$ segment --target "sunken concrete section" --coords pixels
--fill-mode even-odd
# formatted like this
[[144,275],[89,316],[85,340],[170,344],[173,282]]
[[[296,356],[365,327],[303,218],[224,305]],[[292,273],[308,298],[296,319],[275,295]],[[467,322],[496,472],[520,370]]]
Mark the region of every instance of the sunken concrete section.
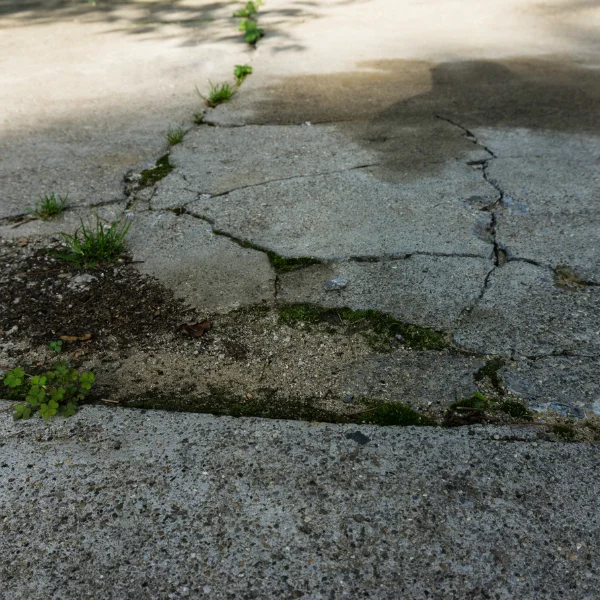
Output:
[[232,309],[274,300],[275,276],[264,253],[241,247],[227,238],[213,234],[211,226],[201,220],[185,215],[177,215],[167,212],[141,212],[134,216],[128,242],[135,261],[140,261],[139,270],[156,278],[195,308],[208,311]]
[[4,419],[0,426],[0,486],[2,501],[0,527],[2,596],[8,600],[42,600],[59,593],[64,598],[85,598],[93,588],[94,597],[167,598],[357,598],[464,598],[466,590],[473,597],[559,599],[565,597],[592,600],[600,587],[597,506],[598,454],[591,445],[548,443],[536,428],[490,430],[479,427],[449,431],[325,425],[95,408],[86,408],[72,419],[14,424]]

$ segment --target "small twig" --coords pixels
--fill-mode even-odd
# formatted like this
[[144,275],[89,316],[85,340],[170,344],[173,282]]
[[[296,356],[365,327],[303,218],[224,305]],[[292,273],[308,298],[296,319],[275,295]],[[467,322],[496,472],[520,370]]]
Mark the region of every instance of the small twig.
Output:
[[120,404],[120,401],[107,399],[100,399],[101,401],[102,402],[114,404]]
[[356,417],[366,413],[372,412],[378,409],[376,408],[378,407],[374,407],[365,410],[353,413],[348,414],[347,417],[352,418]]

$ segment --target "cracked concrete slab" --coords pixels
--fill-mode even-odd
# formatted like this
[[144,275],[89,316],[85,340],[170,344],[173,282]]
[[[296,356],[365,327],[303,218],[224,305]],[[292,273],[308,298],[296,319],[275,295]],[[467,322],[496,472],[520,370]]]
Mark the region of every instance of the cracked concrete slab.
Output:
[[68,194],[72,201],[89,205],[123,198],[123,174],[130,169],[144,166],[165,151],[167,145],[162,134],[171,126],[190,123],[194,112],[202,109],[193,87],[225,72],[230,73],[234,63],[247,61],[248,51],[238,39],[225,39],[230,31],[232,5],[195,0],[176,3],[131,0],[123,3],[105,2],[91,3],[3,2],[0,23],[3,33],[0,43],[0,56],[4,57],[0,79],[0,117],[2,124],[0,139],[0,218],[24,213],[24,208],[44,193]]
[[497,241],[510,257],[522,258],[553,267],[566,264],[583,279],[600,283],[600,217],[598,211],[598,198],[600,194],[600,178],[598,174],[598,157],[600,153],[600,138],[581,136],[574,138],[559,133],[522,131],[506,133],[486,130],[484,134],[485,143],[493,149],[499,148],[498,158],[490,161],[487,170],[488,176],[504,194],[497,216]]
[[514,355],[535,356],[566,354],[596,357],[600,355],[600,288],[596,287],[574,290],[566,290],[555,286],[551,270],[527,263],[514,261],[495,269],[489,279],[487,288],[481,299],[466,316],[453,337],[456,344],[469,351],[510,356]]
[[[463,311],[479,297],[486,276],[493,267],[493,262],[484,259],[468,257],[445,257],[414,255],[405,259],[379,262],[342,262],[319,265],[280,275],[278,298],[290,302],[310,302],[329,307],[348,307],[354,309],[376,309],[409,323],[440,329],[454,329]],[[326,282],[339,279],[345,281],[343,289],[329,289]]]
[[177,215],[167,212],[144,212],[134,215],[128,238],[128,243],[134,261],[139,261],[139,271],[155,277],[193,307],[209,312],[229,309],[271,301],[274,296],[275,277],[266,255],[255,250],[243,248],[226,238],[214,235],[211,227],[207,223],[186,215]]
[[525,398],[529,406],[541,411],[552,410],[561,414],[582,418],[587,414],[600,415],[600,359],[569,357],[548,357],[535,360],[520,360],[506,365],[499,373],[508,390]]
[[379,598],[420,597],[455,599],[488,595],[504,600],[542,594],[549,600],[568,597],[592,600],[600,584],[595,507],[597,503],[598,453],[594,445],[549,443],[536,428],[465,428],[452,430],[329,425],[87,407],[69,420],[0,423],[2,504],[0,526],[2,596],[8,600],[45,600],[60,591],[61,597],[114,596],[137,598],[221,598],[267,597],[354,598],[366,595]]
[[466,207],[462,201],[470,197],[489,194],[490,186],[461,163],[448,163],[442,170],[442,178],[427,177],[401,185],[380,180],[365,169],[279,181],[232,192],[223,197],[207,198],[190,203],[186,209],[191,213],[210,219],[216,229],[274,251],[284,256],[312,256],[327,259],[361,256],[403,255],[418,252],[450,254],[469,254],[486,258],[491,255],[492,248],[486,233],[490,215]]

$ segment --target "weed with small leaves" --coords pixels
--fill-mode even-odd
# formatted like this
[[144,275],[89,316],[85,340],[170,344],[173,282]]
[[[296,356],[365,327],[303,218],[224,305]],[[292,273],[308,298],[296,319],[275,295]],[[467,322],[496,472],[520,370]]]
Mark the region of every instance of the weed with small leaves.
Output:
[[194,117],[193,121],[195,125],[202,125],[204,122],[204,113],[202,112],[196,112],[195,114],[194,112]]
[[234,90],[231,85],[227,82],[219,84],[214,84],[209,81],[209,91],[208,96],[203,96],[196,86],[196,93],[203,99],[207,106],[211,107],[215,107],[222,103],[229,102],[232,98],[234,94]]
[[243,18],[247,18],[251,17],[257,13],[259,8],[262,3],[262,0],[253,0],[246,2],[246,3],[244,8],[240,9],[233,13],[233,17]]
[[253,70],[251,66],[247,65],[235,65],[234,70],[234,76],[236,80],[236,84],[238,87],[242,84],[246,77],[252,74]]
[[95,229],[91,224],[87,226],[82,222],[80,228],[72,235],[61,233],[67,248],[67,252],[54,252],[55,256],[84,268],[94,268],[103,263],[109,263],[117,259],[124,252],[125,246],[124,239],[130,228],[130,221],[124,224],[118,220],[110,226],[103,224],[97,216]]
[[175,128],[169,127],[167,132],[164,135],[165,138],[170,146],[178,144],[182,141],[185,135],[185,130],[181,127],[177,127]]
[[68,194],[63,197],[55,195],[55,192],[50,194],[45,194],[37,201],[33,211],[40,219],[45,220],[55,219],[60,216],[65,209],[66,203],[68,198]]
[[257,44],[255,43],[264,36],[264,30],[258,27],[258,24],[252,19],[244,19],[240,24],[238,28],[244,33],[244,41],[251,45]]

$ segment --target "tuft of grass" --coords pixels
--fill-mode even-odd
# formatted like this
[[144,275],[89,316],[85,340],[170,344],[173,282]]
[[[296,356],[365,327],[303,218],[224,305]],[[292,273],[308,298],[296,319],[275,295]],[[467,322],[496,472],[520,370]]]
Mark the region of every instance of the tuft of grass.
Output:
[[208,96],[203,96],[196,86],[196,92],[204,101],[207,106],[211,107],[215,107],[222,103],[229,102],[232,98],[234,94],[234,90],[230,84],[226,82],[219,84],[214,84],[209,81],[209,91]]
[[193,121],[195,125],[202,125],[204,122],[204,113],[202,112],[196,112],[195,114],[194,112],[194,117]]
[[140,187],[146,187],[151,186],[168,175],[174,168],[169,159],[169,154],[165,154],[156,161],[155,166],[141,172],[141,176],[138,183]]
[[63,253],[54,252],[57,257],[75,264],[80,267],[87,268],[95,268],[100,264],[112,262],[121,256],[125,249],[125,244],[124,240],[130,228],[130,222],[124,223],[117,221],[110,226],[103,224],[97,216],[95,228],[91,224],[87,227],[82,221],[80,228],[72,235],[61,233],[63,239],[67,246],[67,251]]
[[391,342],[395,339],[401,339],[403,345],[419,350],[424,350],[428,349],[439,350],[446,348],[449,344],[448,337],[446,333],[401,322],[390,316],[375,310],[354,310],[346,307],[338,308],[325,308],[309,304],[298,303],[285,305],[280,308],[279,315],[279,322],[291,325],[301,322],[308,323],[328,322],[332,324],[345,325],[351,330],[364,333],[368,343],[375,350],[381,352],[388,352],[392,350]]
[[362,400],[363,404],[373,406],[363,413],[356,416],[356,422],[363,424],[374,424],[384,426],[438,426],[437,422],[430,418],[416,411],[409,406],[401,403],[366,400]]
[[242,84],[246,77],[252,74],[253,70],[251,66],[247,65],[235,65],[234,70],[234,76],[236,80],[236,84],[238,87]]
[[55,193],[45,194],[39,198],[33,211],[40,219],[45,220],[55,219],[59,217],[65,209],[66,204],[68,197],[68,193],[65,197],[55,195]]
[[181,143],[185,135],[185,130],[180,126],[173,129],[170,125],[168,129],[164,136],[166,140],[167,140],[168,144],[172,146]]

